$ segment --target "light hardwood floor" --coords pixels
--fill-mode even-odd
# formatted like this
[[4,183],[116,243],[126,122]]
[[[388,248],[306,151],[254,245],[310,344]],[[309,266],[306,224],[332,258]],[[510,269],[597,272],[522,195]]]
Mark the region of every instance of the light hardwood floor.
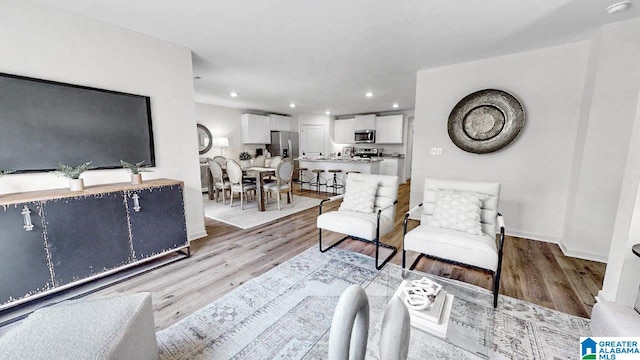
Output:
[[[148,291],[153,294],[156,328],[162,330],[241,285],[246,281],[271,269],[312,246],[317,246],[318,234],[315,224],[318,208],[313,208],[247,231],[206,218],[207,237],[192,242],[191,257],[141,275],[94,293],[89,297],[97,297],[120,293]],[[513,237],[506,237],[500,294],[506,295],[583,317],[589,317],[596,293],[601,289],[606,264],[565,257],[557,245]],[[417,270],[457,279],[491,289],[491,277],[483,272],[423,258],[417,266]],[[400,186],[395,229],[381,241],[401,247],[403,214],[408,210],[409,196],[409,183]],[[373,256],[374,246],[357,241],[345,241],[340,247]],[[310,191],[296,194],[325,199],[327,194],[318,195]],[[392,259],[392,263],[401,264],[401,252]],[[327,236],[328,243],[338,238],[336,234]],[[507,227],[509,219],[508,214],[504,214]]]

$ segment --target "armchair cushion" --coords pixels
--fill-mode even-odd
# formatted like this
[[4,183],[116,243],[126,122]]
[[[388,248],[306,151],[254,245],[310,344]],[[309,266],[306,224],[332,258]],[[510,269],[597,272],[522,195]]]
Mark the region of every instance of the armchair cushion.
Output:
[[422,224],[417,227],[406,234],[404,240],[404,248],[448,260],[466,264],[493,271],[496,271],[498,262],[498,252],[495,238],[488,234],[476,235],[465,232],[442,228],[430,225]]
[[376,195],[378,187],[378,181],[366,181],[356,180],[349,178],[346,183],[346,187],[349,191],[345,191],[345,195],[339,209],[341,211],[349,211],[369,214],[373,213]]
[[466,232],[477,235],[482,235],[481,216],[482,203],[488,196],[472,192],[458,191],[446,189],[437,189],[435,195],[435,201],[433,209],[433,216],[431,224],[437,227]]
[[[374,240],[376,237],[377,214],[372,212],[368,214],[355,211],[345,211],[341,210],[324,213],[317,218],[317,227],[340,233],[347,234],[361,239]],[[385,216],[381,216],[380,221],[380,234],[385,234],[393,229],[393,221]]]

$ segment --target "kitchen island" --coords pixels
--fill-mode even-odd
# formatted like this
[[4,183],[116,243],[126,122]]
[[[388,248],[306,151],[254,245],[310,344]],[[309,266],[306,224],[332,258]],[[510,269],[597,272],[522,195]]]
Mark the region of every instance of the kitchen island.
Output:
[[[320,169],[325,171],[320,173],[321,191],[325,188],[325,184],[327,184],[327,180],[331,179],[330,184],[332,183],[333,173],[329,173],[328,170],[333,169],[341,169],[342,173],[337,173],[338,183],[344,185],[347,171],[357,171],[366,174],[380,174],[380,163],[383,159],[373,158],[352,158],[320,159],[298,158],[300,168],[308,168],[304,173],[304,181],[315,181],[316,174],[311,172],[312,169]],[[314,187],[310,187],[309,184],[303,184],[303,189],[317,189]]]

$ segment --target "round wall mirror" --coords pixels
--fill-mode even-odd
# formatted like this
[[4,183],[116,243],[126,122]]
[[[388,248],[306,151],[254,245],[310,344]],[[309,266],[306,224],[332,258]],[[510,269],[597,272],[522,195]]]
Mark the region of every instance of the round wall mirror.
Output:
[[201,155],[207,152],[211,149],[212,145],[212,136],[209,130],[203,125],[197,124],[198,145],[199,149],[199,154]]

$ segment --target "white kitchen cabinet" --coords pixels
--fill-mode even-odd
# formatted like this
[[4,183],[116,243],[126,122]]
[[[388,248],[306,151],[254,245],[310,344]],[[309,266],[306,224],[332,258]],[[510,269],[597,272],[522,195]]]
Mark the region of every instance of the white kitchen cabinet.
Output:
[[381,162],[380,167],[380,175],[388,175],[397,176],[398,174],[398,159],[396,158],[386,158]]
[[271,139],[270,133],[271,129],[271,120],[269,116],[250,114],[242,114],[241,121],[241,132],[243,144],[271,144]]
[[399,176],[400,183],[404,183],[406,181],[404,177],[404,159],[400,158],[385,158],[380,164],[380,175],[386,175]]
[[385,116],[376,116],[376,144],[399,144],[403,143],[403,115],[389,115]]
[[359,130],[376,129],[376,115],[374,114],[369,114],[365,115],[356,115],[355,117],[356,127],[355,125],[355,130]]
[[275,114],[270,114],[269,116],[271,124],[271,131],[291,131],[291,118],[288,116],[279,115]]
[[335,120],[334,125],[334,142],[337,144],[354,144],[354,134],[356,123],[355,118],[350,119],[339,119]]

